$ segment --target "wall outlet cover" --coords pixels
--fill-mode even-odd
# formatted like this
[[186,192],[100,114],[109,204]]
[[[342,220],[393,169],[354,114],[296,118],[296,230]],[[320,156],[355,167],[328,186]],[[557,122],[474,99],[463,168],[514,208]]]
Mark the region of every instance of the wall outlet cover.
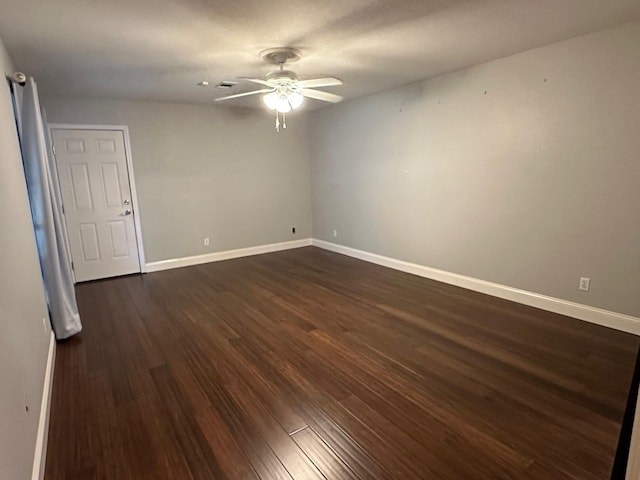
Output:
[[589,291],[590,289],[590,278],[586,277],[580,277],[579,285],[579,289],[583,291]]

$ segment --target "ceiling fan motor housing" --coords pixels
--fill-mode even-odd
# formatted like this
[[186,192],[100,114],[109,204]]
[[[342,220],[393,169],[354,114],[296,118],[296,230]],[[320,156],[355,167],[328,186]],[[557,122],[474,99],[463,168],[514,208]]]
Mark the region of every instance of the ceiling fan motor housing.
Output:
[[266,77],[267,82],[282,83],[286,83],[297,82],[298,78],[294,71],[286,70],[279,70],[281,71],[276,71],[268,73]]

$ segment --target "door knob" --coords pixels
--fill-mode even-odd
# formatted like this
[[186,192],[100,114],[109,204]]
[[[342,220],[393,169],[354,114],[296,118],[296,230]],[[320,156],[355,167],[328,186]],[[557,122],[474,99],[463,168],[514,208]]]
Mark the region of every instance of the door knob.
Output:
[[130,215],[132,214],[132,210],[128,209],[126,209],[124,213],[125,216]]

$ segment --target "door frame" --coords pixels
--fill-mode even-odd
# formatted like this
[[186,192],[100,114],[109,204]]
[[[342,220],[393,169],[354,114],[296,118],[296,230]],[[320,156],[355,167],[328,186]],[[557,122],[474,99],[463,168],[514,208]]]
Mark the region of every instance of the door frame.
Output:
[[[139,204],[138,200],[131,154],[131,150],[128,125],[107,125],[85,124],[48,123],[47,128],[49,136],[49,142],[53,147],[53,130],[58,129],[81,130],[96,130],[119,131],[123,132],[124,141],[125,155],[131,193],[131,199],[133,208],[134,226],[139,261],[140,273],[147,273],[141,230]],[[72,258],[68,244],[69,258]],[[66,220],[64,220],[65,229],[67,229]],[[57,158],[55,160],[57,169]],[[74,284],[75,282],[75,271],[74,274]]]

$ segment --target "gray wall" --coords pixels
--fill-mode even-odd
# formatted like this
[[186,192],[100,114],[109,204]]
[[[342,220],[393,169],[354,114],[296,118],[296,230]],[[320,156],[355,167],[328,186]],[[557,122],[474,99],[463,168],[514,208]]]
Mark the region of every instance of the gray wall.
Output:
[[[133,164],[138,195],[144,247],[149,262],[311,237],[310,178],[306,122],[303,116],[290,115],[287,129],[278,134],[274,132],[274,120],[263,111],[247,111],[223,107],[97,99],[67,98],[44,98],[43,102],[49,122],[59,123],[128,125],[130,132]],[[203,247],[203,237],[211,237],[211,247]],[[295,225],[296,235],[290,232]]]
[[[32,224],[9,91],[4,82],[0,91],[0,367],[0,478],[20,480],[31,478],[31,472],[34,455],[51,327],[43,325],[43,318],[48,322],[48,316]],[[13,72],[12,64],[0,38],[0,71]]]
[[[640,316],[640,28],[639,22],[562,42],[384,93],[352,101],[311,113],[309,124],[311,138],[313,229],[314,237],[411,262],[622,313]],[[579,276],[591,276],[591,292],[582,292],[577,289]]]

